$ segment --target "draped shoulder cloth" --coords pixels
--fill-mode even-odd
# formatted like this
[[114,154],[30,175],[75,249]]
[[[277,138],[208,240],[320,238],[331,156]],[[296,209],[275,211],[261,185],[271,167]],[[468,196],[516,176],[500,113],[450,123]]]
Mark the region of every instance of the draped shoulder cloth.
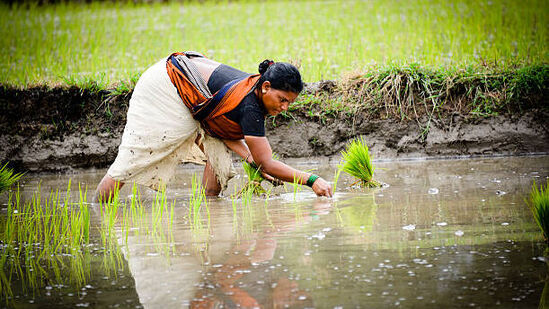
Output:
[[194,119],[200,122],[204,130],[209,135],[217,138],[234,140],[242,139],[243,135],[241,127],[235,122],[227,118],[225,114],[237,107],[244,97],[254,90],[260,74],[252,75],[241,80],[234,80],[222,87],[219,91],[212,95],[209,91],[207,86],[197,69],[195,64],[188,58],[193,57],[205,57],[200,54],[195,52],[181,52],[173,53],[167,60],[167,71],[170,78],[183,102],[189,109]]

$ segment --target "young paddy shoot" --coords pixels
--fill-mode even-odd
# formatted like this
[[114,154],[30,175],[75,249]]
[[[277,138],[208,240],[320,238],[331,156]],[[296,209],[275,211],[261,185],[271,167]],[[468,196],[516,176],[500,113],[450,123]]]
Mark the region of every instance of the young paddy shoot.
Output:
[[9,168],[7,168],[8,163],[4,164],[0,169],[0,193],[8,189],[9,188],[20,179],[23,175],[22,173],[16,173],[15,175],[13,170]]
[[253,195],[260,196],[266,193],[265,189],[261,185],[261,181],[265,180],[261,174],[260,168],[254,163],[249,163],[244,161],[242,165],[245,172],[248,178],[248,182],[244,186],[236,195],[236,197],[242,197],[246,192],[250,191]]
[[529,198],[527,201],[527,203],[530,207],[535,220],[542,232],[546,244],[549,245],[549,192],[548,188],[549,184],[549,180],[544,187],[541,184],[539,190],[535,182],[533,183]]
[[358,180],[350,186],[357,184],[362,187],[381,187],[380,183],[373,179],[373,176],[375,168],[372,162],[367,144],[362,137],[352,140],[341,153],[342,155],[342,162],[339,167],[343,171],[358,179]]

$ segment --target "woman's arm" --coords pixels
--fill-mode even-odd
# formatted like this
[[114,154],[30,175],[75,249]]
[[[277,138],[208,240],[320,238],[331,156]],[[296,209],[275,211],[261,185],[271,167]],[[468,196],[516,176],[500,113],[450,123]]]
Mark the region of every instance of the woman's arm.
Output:
[[[240,156],[248,163],[255,162],[248,147],[244,140],[240,140],[223,140],[223,141],[227,147],[236,153]],[[276,186],[283,184],[278,180],[267,173],[263,171],[260,172],[263,178],[271,183]]]
[[[247,136],[245,136],[245,141],[249,149],[256,164],[260,166],[264,172],[286,182],[294,182],[294,180],[301,184],[306,185],[311,174],[300,171],[272,158],[272,150],[266,137]],[[319,177],[313,184],[312,188],[315,193],[320,196],[325,196],[332,197],[332,190],[326,181]]]
[[223,140],[223,141],[227,147],[236,153],[244,159],[249,163],[253,161],[250,151],[244,140],[240,139],[242,140]]

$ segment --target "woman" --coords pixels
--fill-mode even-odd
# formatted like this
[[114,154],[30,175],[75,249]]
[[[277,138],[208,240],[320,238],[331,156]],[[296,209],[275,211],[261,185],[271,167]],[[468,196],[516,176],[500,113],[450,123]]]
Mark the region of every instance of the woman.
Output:
[[144,72],[136,85],[130,101],[127,120],[117,158],[99,184],[96,193],[103,198],[111,196],[115,188],[129,181],[145,185],[157,189],[169,181],[177,164],[182,161],[203,163],[205,154],[206,164],[202,181],[208,196],[217,196],[226,186],[229,179],[234,175],[229,148],[250,163],[255,162],[269,181],[279,180],[309,185],[318,196],[332,197],[332,189],[326,181],[316,175],[300,171],[272,158],[272,151],[265,134],[264,121],[267,114],[274,116],[287,109],[303,88],[300,73],[293,65],[286,63],[276,63],[266,60],[259,65],[259,75],[251,75],[207,58],[195,52],[173,53]]

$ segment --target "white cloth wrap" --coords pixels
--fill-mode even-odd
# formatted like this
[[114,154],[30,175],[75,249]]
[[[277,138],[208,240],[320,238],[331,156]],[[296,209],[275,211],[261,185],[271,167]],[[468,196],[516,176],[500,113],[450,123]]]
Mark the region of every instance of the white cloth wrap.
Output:
[[[228,181],[234,174],[230,152],[222,141],[205,135],[198,121],[194,120],[189,110],[182,102],[167,73],[166,64],[166,57],[152,66],[144,72],[135,86],[129,105],[126,124],[117,156],[107,173],[111,177],[117,181],[141,184],[154,189],[158,189],[169,182],[175,171],[176,165],[181,162],[191,162],[203,164],[207,157],[224,191]],[[203,141],[206,157],[194,142],[198,135],[204,136]]]

